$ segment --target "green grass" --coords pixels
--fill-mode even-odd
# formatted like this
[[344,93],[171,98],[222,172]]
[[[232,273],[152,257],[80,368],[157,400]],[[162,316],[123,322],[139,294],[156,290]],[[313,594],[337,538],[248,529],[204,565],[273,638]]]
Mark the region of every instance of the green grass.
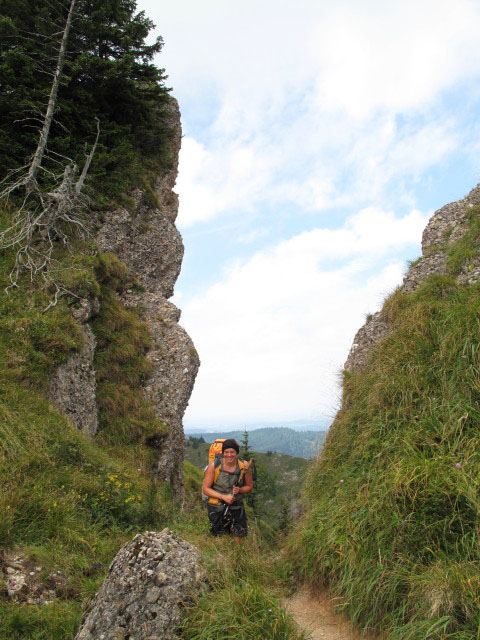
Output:
[[23,606],[12,607],[11,605],[0,603],[0,636],[6,640],[23,640],[27,638],[34,640],[65,640],[74,636],[81,614],[81,604],[73,606],[69,603],[58,603],[41,607]]
[[307,636],[297,631],[291,618],[281,606],[283,590],[279,588],[271,555],[272,551],[265,542],[251,518],[249,520],[250,535],[240,543],[235,543],[232,538],[214,538],[208,535],[208,522],[205,508],[199,506],[173,521],[171,527],[180,535],[197,546],[201,550],[202,563],[207,572],[209,585],[188,607],[179,634],[185,640],[245,640],[253,638],[263,638],[267,640],[306,640]]
[[367,366],[359,372],[345,373],[343,404],[328,435],[322,456],[312,467],[305,491],[308,513],[288,542],[289,575],[313,585],[327,585],[344,599],[344,609],[360,628],[382,631],[389,640],[480,639],[480,540],[479,536],[480,512],[480,285],[458,286],[453,277],[478,249],[478,219],[473,217],[468,235],[450,248],[452,275],[430,276],[416,292],[407,296],[396,290],[384,307],[394,331],[374,349]]
[[126,309],[114,293],[132,285],[124,265],[112,253],[99,256],[96,268],[97,277],[100,283],[100,312],[91,325],[97,340],[97,346],[95,354],[95,366],[97,374],[97,399],[99,410],[99,426],[101,431],[102,441],[112,444],[132,444],[144,441],[146,437],[155,434],[163,435],[167,433],[167,428],[156,416],[154,408],[143,393],[143,385],[153,367],[146,356],[151,341],[148,327],[134,311]]
[[[154,452],[142,444],[144,434],[162,429],[143,396],[142,385],[146,370],[145,351],[150,340],[146,327],[136,314],[126,311],[115,298],[115,292],[130,284],[125,266],[113,255],[97,255],[94,247],[73,244],[70,250],[55,251],[55,278],[71,293],[59,299],[57,305],[45,312],[54,292],[40,277],[32,282],[22,278],[19,287],[4,291],[13,262],[13,253],[0,253],[0,438],[0,476],[3,482],[0,497],[0,551],[15,550],[42,567],[42,574],[59,569],[67,578],[58,599],[48,606],[24,605],[8,601],[0,602],[0,638],[51,639],[72,637],[82,614],[82,605],[94,595],[105,575],[108,565],[124,542],[145,528],[163,528],[173,514],[168,485],[156,483],[151,472],[154,465]],[[123,432],[90,440],[54,408],[46,399],[49,380],[53,372],[83,345],[84,334],[70,315],[70,307],[78,304],[78,296],[99,297],[104,306],[95,323],[100,345],[98,369],[103,381],[113,382],[104,372],[107,367],[116,380],[129,386],[130,409],[124,412],[125,423]],[[111,428],[119,418],[118,407],[110,410],[103,404],[103,424]],[[98,563],[106,566],[89,576],[88,569]]]

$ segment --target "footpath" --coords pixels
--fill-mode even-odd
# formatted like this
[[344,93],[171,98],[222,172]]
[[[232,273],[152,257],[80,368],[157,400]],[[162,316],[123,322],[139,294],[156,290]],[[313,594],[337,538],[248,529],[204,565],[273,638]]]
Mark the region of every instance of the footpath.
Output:
[[371,636],[361,635],[353,630],[351,624],[340,614],[334,608],[335,600],[325,592],[313,596],[307,591],[300,591],[283,602],[286,609],[292,616],[300,629],[310,635],[311,640],[379,640]]

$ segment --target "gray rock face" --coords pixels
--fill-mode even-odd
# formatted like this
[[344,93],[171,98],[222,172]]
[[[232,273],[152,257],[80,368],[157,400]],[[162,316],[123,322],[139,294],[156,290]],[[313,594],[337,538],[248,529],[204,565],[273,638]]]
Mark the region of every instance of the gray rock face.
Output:
[[[480,185],[476,186],[464,199],[449,204],[436,211],[428,223],[423,233],[422,240],[422,257],[411,266],[403,280],[402,291],[407,294],[416,290],[426,277],[432,274],[447,274],[447,256],[445,248],[459,239],[465,234],[473,207],[480,204]],[[345,364],[345,369],[352,372],[365,364],[372,349],[389,334],[390,329],[382,316],[382,312],[376,312],[357,333]],[[471,284],[480,280],[480,252],[463,267],[462,271],[457,277],[457,282],[465,284]]]
[[123,208],[107,214],[98,235],[98,244],[103,251],[109,251],[118,255],[145,290],[140,293],[128,290],[121,298],[127,307],[141,309],[143,319],[148,325],[153,337],[153,347],[148,355],[153,365],[152,374],[146,385],[146,392],[155,407],[157,415],[169,427],[169,434],[163,443],[157,467],[159,479],[171,482],[173,499],[180,503],[183,497],[183,477],[184,435],[182,419],[190,397],[199,365],[199,359],[193,343],[187,334],[178,324],[181,312],[167,300],[173,293],[174,285],[180,271],[183,254],[183,244],[179,233],[174,225],[178,210],[178,198],[172,191],[176,178],[181,136],[180,117],[176,101],[172,99],[168,116],[168,125],[173,131],[171,138],[172,167],[158,178],[155,187],[159,205],[156,209],[146,205],[143,192],[138,191],[135,195],[136,208],[132,213]]
[[[156,205],[149,203],[144,192],[137,190],[133,195],[134,206],[129,209],[122,208],[104,213],[97,237],[97,244],[102,251],[115,253],[125,264],[144,290],[140,292],[128,291],[121,298],[127,307],[139,309],[152,334],[154,345],[148,356],[153,364],[153,372],[146,385],[146,392],[155,407],[158,417],[169,427],[169,434],[163,442],[157,467],[159,479],[171,482],[173,498],[179,503],[183,497],[183,477],[184,435],[182,421],[199,367],[199,359],[191,339],[179,325],[180,311],[166,299],[173,295],[174,285],[179,274],[184,251],[181,237],[174,224],[178,210],[178,197],[173,191],[177,175],[181,136],[180,115],[177,103],[172,97],[166,109],[165,123],[172,133],[170,137],[171,167],[158,177],[155,185]],[[94,437],[98,427],[97,410],[95,402],[95,372],[93,366],[95,337],[86,323],[96,311],[88,301],[82,301],[81,306],[73,311],[74,317],[82,326],[85,336],[85,346],[57,371],[50,386],[50,396],[53,402],[76,423],[79,428],[89,435]]]
[[180,310],[158,293],[147,292],[142,294],[127,293],[123,299],[127,307],[135,307],[141,304],[144,320],[149,326],[152,337],[152,347],[147,355],[153,366],[152,374],[146,384],[146,393],[153,405],[159,418],[169,427],[169,433],[163,442],[157,465],[158,479],[171,483],[173,495],[177,501],[181,501],[183,494],[184,433],[182,419],[188,404],[200,362],[191,338],[179,324]]
[[72,420],[77,427],[87,435],[91,437],[95,436],[98,428],[98,417],[96,401],[96,386],[95,371],[93,365],[93,360],[96,343],[94,335],[87,322],[98,310],[98,301],[92,302],[86,299],[80,301],[80,306],[71,312],[74,317],[81,326],[85,339],[83,347],[64,364],[59,367],[50,381],[49,390],[49,398],[66,416]]
[[389,328],[382,318],[379,311],[367,319],[364,325],[360,328],[355,337],[347,359],[344,366],[345,370],[352,371],[364,365],[368,357],[371,348],[375,345],[389,333]]
[[184,249],[180,234],[163,210],[150,208],[143,203],[143,193],[136,191],[136,208],[132,213],[125,208],[105,213],[103,223],[98,234],[98,244],[103,251],[113,252],[128,266],[129,270],[147,290],[161,293],[165,298],[172,297],[175,282],[180,272]]
[[422,248],[423,254],[430,247],[448,242],[453,242],[459,239],[464,233],[469,213],[472,208],[480,203],[480,183],[463,199],[446,205],[437,211],[435,213],[429,221],[423,233],[422,240]]
[[182,618],[182,604],[198,588],[204,576],[198,564],[198,552],[196,548],[179,538],[167,528],[160,533],[152,532],[136,535],[134,539],[121,549],[111,564],[108,574],[74,640],[118,640],[128,638],[132,640],[170,640],[175,638],[175,630]]

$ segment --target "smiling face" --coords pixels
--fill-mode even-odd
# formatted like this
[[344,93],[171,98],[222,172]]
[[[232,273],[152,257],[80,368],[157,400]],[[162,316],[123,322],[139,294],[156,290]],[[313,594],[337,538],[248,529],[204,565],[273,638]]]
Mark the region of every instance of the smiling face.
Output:
[[224,450],[223,454],[224,458],[227,463],[231,463],[235,462],[235,461],[237,454],[235,449],[231,448],[228,448]]

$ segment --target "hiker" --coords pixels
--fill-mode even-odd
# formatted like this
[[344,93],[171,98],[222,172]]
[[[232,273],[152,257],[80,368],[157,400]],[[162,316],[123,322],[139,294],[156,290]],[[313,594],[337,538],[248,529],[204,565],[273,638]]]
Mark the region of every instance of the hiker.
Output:
[[252,491],[253,484],[251,471],[247,463],[238,459],[239,447],[238,443],[232,439],[228,439],[223,442],[221,463],[216,465],[215,460],[209,464],[205,472],[202,489],[204,494],[209,497],[207,505],[209,521],[211,526],[210,533],[215,536],[229,534],[236,538],[247,537],[247,522],[245,510],[243,503],[243,495]]

